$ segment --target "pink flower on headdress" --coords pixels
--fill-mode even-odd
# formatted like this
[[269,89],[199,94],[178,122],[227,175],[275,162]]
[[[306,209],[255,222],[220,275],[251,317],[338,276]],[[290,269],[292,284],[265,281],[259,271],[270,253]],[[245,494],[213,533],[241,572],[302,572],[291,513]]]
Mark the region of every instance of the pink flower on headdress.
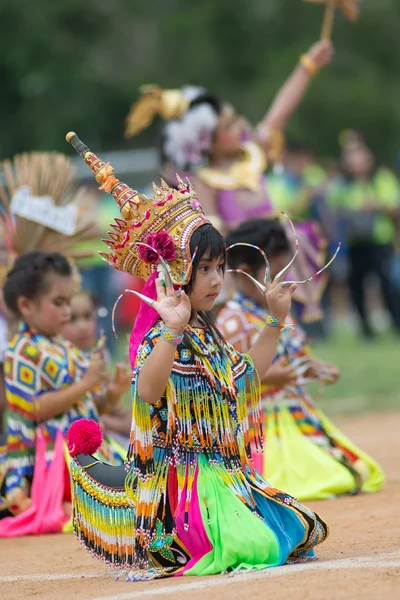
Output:
[[143,246],[138,246],[139,250],[139,254],[141,259],[148,264],[155,264],[159,261],[159,257],[156,252],[152,251],[150,248]]
[[146,241],[147,244],[156,250],[154,253],[151,249],[144,246],[139,246],[139,253],[142,260],[149,264],[156,264],[159,260],[158,252],[166,262],[172,262],[176,257],[176,252],[173,239],[165,230],[147,236]]

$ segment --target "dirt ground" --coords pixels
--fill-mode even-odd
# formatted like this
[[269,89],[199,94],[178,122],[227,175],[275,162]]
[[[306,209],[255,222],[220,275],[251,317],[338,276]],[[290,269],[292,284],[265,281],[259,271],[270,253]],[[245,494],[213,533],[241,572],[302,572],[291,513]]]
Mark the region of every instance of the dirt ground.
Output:
[[215,597],[221,600],[238,600],[245,596],[252,600],[271,598],[278,600],[292,596],[299,600],[373,600],[383,598],[400,598],[400,520],[398,514],[400,506],[400,411],[338,417],[335,420],[346,434],[381,463],[386,473],[386,484],[379,494],[308,503],[327,520],[331,528],[331,534],[327,541],[317,549],[320,560],[312,563],[280,567],[260,572],[241,575],[197,578],[178,578],[142,583],[115,582],[113,573],[89,556],[78,544],[73,535],[60,535],[0,540],[0,599],[5,600],[24,599],[30,597],[39,600],[67,599],[76,600],[130,600],[157,597],[180,600],[190,595],[190,600],[210,600]]

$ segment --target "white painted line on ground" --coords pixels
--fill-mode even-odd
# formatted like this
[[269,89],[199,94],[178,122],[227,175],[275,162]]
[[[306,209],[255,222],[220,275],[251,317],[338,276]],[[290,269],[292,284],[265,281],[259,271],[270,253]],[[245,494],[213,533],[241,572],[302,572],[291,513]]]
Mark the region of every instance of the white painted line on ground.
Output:
[[[97,597],[92,600],[133,600],[146,597],[192,592],[223,585],[236,584],[243,582],[287,575],[303,571],[314,571],[367,568],[389,568],[400,567],[400,552],[387,554],[367,557],[351,558],[338,560],[304,563],[272,568],[261,571],[232,576],[219,576],[216,578],[199,579],[190,583],[178,585],[168,585],[147,590],[142,589],[135,591],[133,590],[129,592]],[[133,582],[126,585],[135,585]]]
[[[192,590],[196,591],[201,589],[244,582],[250,580],[258,580],[271,577],[278,577],[304,571],[316,571],[361,568],[387,568],[400,567],[400,551],[396,552],[367,557],[362,557],[288,565],[232,576],[216,576],[208,578],[200,578],[196,581],[179,585],[169,585],[146,590],[140,590],[109,596],[101,596],[93,600],[132,600],[144,596],[156,596],[168,593],[170,594]],[[89,579],[112,579],[115,572],[111,569],[105,572],[38,574],[7,576],[0,576],[0,583],[29,582],[41,582],[62,580]],[[178,581],[175,579],[168,579],[169,582]],[[135,587],[135,583],[128,584]],[[143,581],[141,585],[147,585]]]
[[40,582],[60,580],[87,579],[95,578],[110,577],[110,571],[104,572],[79,573],[43,574],[20,575],[14,576],[0,576],[0,583],[9,583],[26,581],[33,582]]

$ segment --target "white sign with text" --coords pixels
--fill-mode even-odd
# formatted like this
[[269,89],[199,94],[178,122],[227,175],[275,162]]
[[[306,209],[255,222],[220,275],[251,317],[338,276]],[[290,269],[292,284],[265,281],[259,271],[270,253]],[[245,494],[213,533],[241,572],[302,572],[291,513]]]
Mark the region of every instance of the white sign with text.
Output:
[[29,186],[22,186],[16,190],[11,201],[10,210],[15,215],[45,226],[68,236],[72,235],[76,232],[77,207],[72,203],[65,206],[55,206],[53,199],[49,196],[34,196]]

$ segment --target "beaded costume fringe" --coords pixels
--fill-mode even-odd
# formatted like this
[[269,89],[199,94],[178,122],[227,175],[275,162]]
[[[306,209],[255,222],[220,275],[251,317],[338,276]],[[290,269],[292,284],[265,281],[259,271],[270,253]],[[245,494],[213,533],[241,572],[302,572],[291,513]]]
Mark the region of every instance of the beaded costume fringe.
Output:
[[103,560],[108,564],[118,567],[131,566],[133,562],[134,538],[134,510],[127,497],[124,489],[113,489],[101,484],[91,477],[83,467],[75,459],[71,459],[71,475],[74,512],[73,516],[74,530],[77,537],[94,556]]
[[[139,569],[149,568],[148,550],[154,536],[156,518],[165,516],[168,472],[172,463],[176,468],[179,497],[185,487],[186,493],[184,527],[188,530],[188,516],[199,453],[204,454],[209,462],[221,468],[221,473],[228,484],[240,497],[246,498],[251,504],[243,470],[250,471],[250,419],[260,448],[262,444],[262,413],[259,390],[259,382],[251,359],[245,355],[244,372],[234,383],[230,361],[226,358],[208,360],[201,347],[196,349],[203,356],[197,372],[193,372],[189,380],[172,372],[166,391],[168,410],[165,448],[153,448],[153,442],[150,413],[150,406],[139,399],[136,386],[133,401],[133,428],[128,460],[131,466],[125,482],[127,496],[136,509],[135,553],[135,567]],[[172,439],[179,439],[179,445],[172,445]]]
[[[141,401],[134,385],[131,444],[129,449],[125,489],[113,489],[99,483],[74,459],[71,463],[71,472],[74,507],[74,528],[78,537],[90,552],[108,563],[122,568],[124,576],[129,579],[159,577],[167,574],[168,568],[159,568],[153,547],[156,539],[162,538],[169,532],[156,530],[165,522],[168,509],[167,485],[170,468],[176,468],[178,495],[178,502],[185,489],[184,528],[189,530],[189,509],[200,455],[205,456],[236,495],[249,505],[255,505],[247,479],[253,470],[250,460],[250,422],[261,448],[262,431],[261,427],[262,419],[258,379],[251,359],[245,355],[239,375],[234,381],[230,359],[224,354],[207,356],[203,347],[197,347],[194,340],[195,349],[202,355],[189,377],[183,377],[178,368],[172,372],[166,389],[167,409],[165,439],[154,447],[150,405]],[[173,534],[175,545],[179,543]]]

